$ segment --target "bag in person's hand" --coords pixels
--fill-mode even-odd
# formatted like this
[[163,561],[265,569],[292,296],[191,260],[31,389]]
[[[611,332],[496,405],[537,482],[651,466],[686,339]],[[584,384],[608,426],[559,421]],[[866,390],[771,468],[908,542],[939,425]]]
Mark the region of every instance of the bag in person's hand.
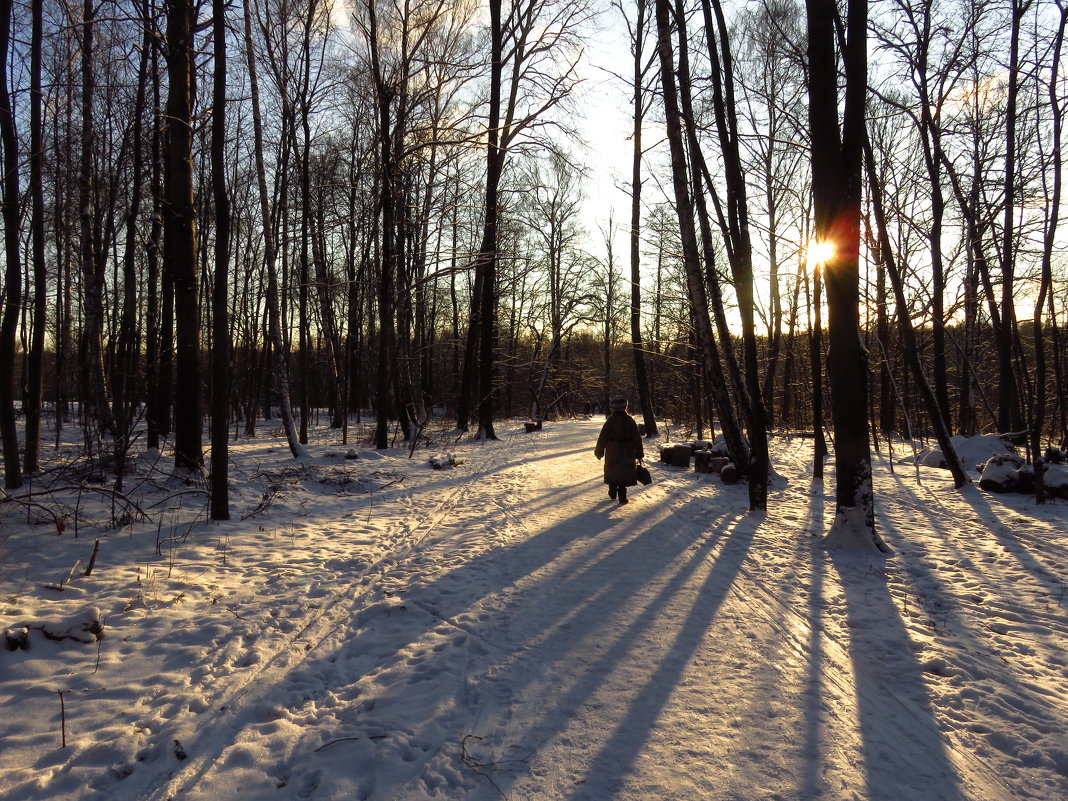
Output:
[[636,477],[639,482],[644,485],[648,485],[651,484],[652,478],[649,469],[642,463],[640,461],[636,467]]

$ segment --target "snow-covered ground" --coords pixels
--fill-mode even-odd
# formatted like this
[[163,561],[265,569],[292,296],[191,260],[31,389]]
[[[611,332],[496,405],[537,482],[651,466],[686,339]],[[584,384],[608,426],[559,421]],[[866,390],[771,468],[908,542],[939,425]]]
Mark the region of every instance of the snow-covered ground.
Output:
[[[825,484],[811,480],[810,440],[774,441],[775,480],[767,514],[748,514],[745,486],[650,461],[654,484],[633,490],[627,507],[609,501],[592,451],[599,420],[554,423],[531,435],[509,424],[500,443],[436,443],[463,462],[453,469],[431,470],[428,451],[361,452],[347,461],[342,447],[313,443],[314,461],[296,464],[278,439],[261,438],[234,446],[233,522],[206,523],[202,488],[181,484],[141,459],[121,498],[73,482],[71,468],[55,471],[21,492],[33,502],[0,505],[0,628],[28,631],[28,650],[0,650],[0,796],[4,801],[304,799],[549,799],[595,801],[614,799],[1051,801],[1068,798],[1068,502],[954,489],[946,471],[876,459],[878,527],[893,557],[826,550],[820,540],[834,514],[833,461]],[[97,538],[100,547],[91,576],[83,576]]]

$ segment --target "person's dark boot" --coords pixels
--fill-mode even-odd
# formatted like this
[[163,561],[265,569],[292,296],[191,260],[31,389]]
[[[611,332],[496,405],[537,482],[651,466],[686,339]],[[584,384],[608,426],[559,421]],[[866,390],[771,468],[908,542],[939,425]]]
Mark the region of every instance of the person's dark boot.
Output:
[[626,495],[626,487],[621,485],[619,488],[618,495],[620,505],[628,503]]
[[610,484],[608,490],[608,494],[610,499],[616,499],[617,495],[617,486],[614,484]]

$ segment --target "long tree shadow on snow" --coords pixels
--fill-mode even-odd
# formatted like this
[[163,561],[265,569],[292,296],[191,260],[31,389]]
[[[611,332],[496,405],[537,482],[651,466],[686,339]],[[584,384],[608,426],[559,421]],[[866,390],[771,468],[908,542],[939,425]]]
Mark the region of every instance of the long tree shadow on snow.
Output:
[[[822,626],[825,613],[824,589],[824,551],[814,545],[810,552],[810,574],[808,614],[809,635],[807,661],[808,668],[805,680],[804,727],[804,743],[803,752],[805,759],[800,797],[807,800],[819,797],[824,789],[820,776],[820,769],[823,758],[823,732],[825,725],[823,709],[823,678],[821,668],[823,661]],[[804,530],[814,538],[821,537],[824,532],[824,515],[826,503],[821,479],[812,479],[810,491],[811,501]]]
[[[634,622],[586,674],[583,680],[555,705],[558,710],[572,708],[595,691],[604,677],[644,631],[656,624],[659,613],[674,600],[689,578],[708,557],[716,545],[722,545],[683,622],[659,664],[651,668],[645,683],[630,701],[627,711],[588,767],[584,784],[594,789],[598,797],[609,798],[622,788],[624,778],[633,767],[652,730],[675,691],[679,681],[697,650],[707,641],[712,623],[731,588],[748,553],[761,518],[740,516],[721,521],[714,527],[714,533],[694,552],[687,562],[664,586],[639,619]],[[584,788],[575,790],[570,797],[573,801],[590,796]]]
[[881,569],[871,569],[870,557],[846,550],[834,550],[830,557],[844,592],[850,632],[848,647],[854,670],[857,711],[869,801],[962,801],[957,771],[948,755],[926,688],[922,669],[911,647],[909,636]]
[[1043,561],[1043,557],[1049,559],[1052,554],[1055,565],[1058,557],[1063,558],[1064,552],[1053,541],[1045,544],[1045,553],[1034,554],[1027,542],[1022,538],[1000,516],[1009,511],[1005,508],[999,513],[982,491],[973,486],[963,493],[963,497],[972,507],[983,524],[1000,545],[1019,562],[1021,568],[1032,574],[1036,582],[1041,584],[1047,591],[1049,600],[1057,602],[1063,608],[1068,608],[1068,599],[1064,591],[1064,586],[1055,573],[1049,569]]
[[[491,776],[494,788],[505,789],[520,776],[509,769],[531,758],[547,740],[563,732],[575,711],[590,702],[642,637],[653,633],[660,617],[674,602],[717,545],[721,551],[663,662],[654,667],[639,696],[626,712],[621,736],[606,743],[590,772],[589,788],[597,781],[610,788],[632,764],[645,738],[695,650],[708,635],[708,627],[733,582],[749,548],[758,520],[725,511],[720,519],[708,518],[705,499],[693,498],[664,515],[657,506],[643,507],[639,497],[620,517],[598,488],[596,503],[587,511],[550,525],[531,538],[489,551],[426,583],[414,583],[404,595],[405,603],[432,613],[424,630],[408,629],[405,639],[392,641],[402,647],[442,620],[455,620],[501,589],[522,584],[520,594],[495,599],[496,619],[482,634],[499,656],[491,657],[492,685],[506,692],[502,702],[509,706],[527,686],[562,666],[566,670],[582,659],[578,678],[535,710],[521,736],[506,743],[485,742],[485,749],[505,748],[507,753],[480,753],[479,738],[464,738],[465,763],[506,766]],[[650,585],[657,589],[636,618],[620,629],[605,623]],[[706,534],[696,538],[680,532],[678,518],[699,515],[706,521]],[[376,669],[366,655],[353,661],[363,675]],[[354,654],[363,651],[361,631],[343,649]],[[493,565],[498,573],[496,585],[484,585],[484,569]],[[377,713],[389,708],[391,692],[377,700]],[[583,647],[591,640],[603,644],[603,650],[586,652]],[[426,674],[445,672],[427,661],[422,666]],[[434,728],[432,717],[422,725]]]

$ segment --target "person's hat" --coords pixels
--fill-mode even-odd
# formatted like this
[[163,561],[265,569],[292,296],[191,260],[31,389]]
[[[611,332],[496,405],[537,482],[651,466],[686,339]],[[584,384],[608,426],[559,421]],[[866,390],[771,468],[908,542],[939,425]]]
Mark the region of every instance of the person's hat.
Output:
[[626,410],[628,405],[627,400],[624,396],[620,395],[610,398],[610,408],[614,410]]

